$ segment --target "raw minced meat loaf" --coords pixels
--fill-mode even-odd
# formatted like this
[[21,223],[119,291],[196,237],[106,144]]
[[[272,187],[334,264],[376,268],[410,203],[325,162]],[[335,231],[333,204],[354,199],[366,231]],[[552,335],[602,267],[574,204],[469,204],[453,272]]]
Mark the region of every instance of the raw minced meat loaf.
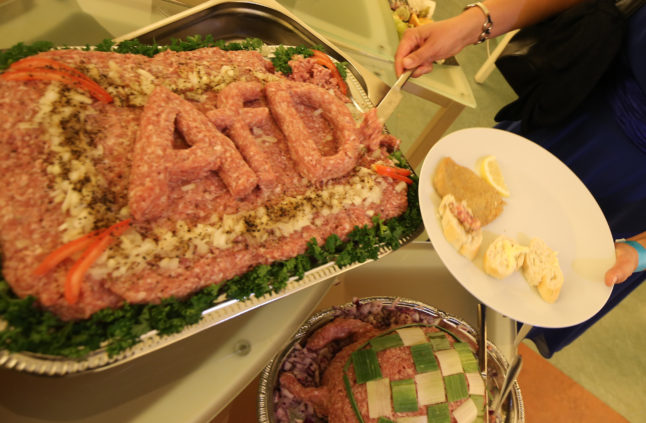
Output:
[[[405,184],[378,175],[370,169],[373,162],[389,162],[388,155],[397,145],[397,140],[384,133],[373,109],[364,116],[353,116],[327,70],[302,57],[294,62],[295,75],[291,79],[273,71],[272,64],[255,51],[226,52],[215,47],[180,53],[165,51],[152,58],[137,55],[69,50],[50,51],[40,55],[73,66],[101,85],[114,98],[112,103],[97,102],[86,93],[52,81],[0,81],[0,116],[0,239],[3,275],[19,296],[34,295],[40,304],[65,319],[86,318],[101,308],[117,307],[125,301],[133,303],[157,302],[171,296],[182,298],[206,286],[243,274],[255,266],[293,257],[305,251],[308,239],[324,240],[333,233],[343,238],[357,225],[369,224],[375,214],[385,219],[401,214],[407,207]],[[99,228],[105,228],[128,217],[132,219],[131,227],[102,255],[85,277],[77,303],[71,304],[64,299],[64,280],[74,261],[69,258],[44,276],[35,277],[32,272],[47,254],[63,244]]]

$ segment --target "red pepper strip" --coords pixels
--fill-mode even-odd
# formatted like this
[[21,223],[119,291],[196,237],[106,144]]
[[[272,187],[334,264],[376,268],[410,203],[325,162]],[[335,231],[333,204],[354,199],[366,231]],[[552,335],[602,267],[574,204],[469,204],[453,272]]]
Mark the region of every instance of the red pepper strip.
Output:
[[84,73],[73,67],[57,61],[55,60],[39,57],[31,56],[22,59],[10,65],[8,70],[11,71],[41,69],[52,70],[56,70],[68,73],[73,76],[86,80],[91,84],[95,84],[97,83]]
[[55,60],[40,57],[30,56],[13,63],[9,67],[8,71],[28,70],[40,68],[64,71],[74,76],[93,82],[95,82],[82,72],[75,68]]
[[373,165],[373,168],[378,174],[389,177],[406,182],[408,184],[412,184],[413,182],[411,179],[396,170],[396,168],[380,165]]
[[379,170],[383,170],[384,172],[391,171],[399,174],[404,176],[408,176],[412,173],[411,170],[403,168],[398,167],[394,167],[383,165],[376,164],[372,166],[375,170],[375,171],[379,172]]
[[46,80],[59,82],[87,91],[95,98],[100,101],[107,103],[112,102],[112,96],[99,85],[95,82],[88,78],[82,78],[61,70],[45,68],[34,68],[30,69],[9,70],[0,74],[0,78],[7,80],[25,81],[34,80]]
[[104,231],[83,253],[68,272],[64,288],[64,294],[66,301],[70,304],[75,304],[78,300],[82,283],[87,272],[90,268],[113,241],[127,230],[130,224],[130,218],[113,225]]
[[33,272],[34,276],[41,276],[47,273],[55,267],[62,261],[76,253],[85,249],[97,239],[106,229],[99,229],[78,238],[63,245],[55,250],[47,256],[45,258]]
[[339,72],[336,66],[329,57],[324,53],[318,50],[313,49],[312,51],[314,55],[312,56],[316,59],[317,63],[329,69],[337,81],[340,91],[346,96],[348,87],[343,78]]

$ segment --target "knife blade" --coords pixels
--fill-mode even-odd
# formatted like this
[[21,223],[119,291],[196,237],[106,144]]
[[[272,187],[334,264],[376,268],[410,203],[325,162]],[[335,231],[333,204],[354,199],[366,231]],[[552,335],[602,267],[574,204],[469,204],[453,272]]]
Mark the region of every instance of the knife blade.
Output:
[[452,56],[447,58],[442,60],[443,61],[438,61],[439,64],[450,66],[460,66],[459,63],[455,57],[456,56]]
[[403,96],[401,92],[402,87],[410,77],[413,71],[412,69],[406,71],[400,76],[381,100],[377,106],[377,114],[381,121],[384,122],[388,119],[400,102]]

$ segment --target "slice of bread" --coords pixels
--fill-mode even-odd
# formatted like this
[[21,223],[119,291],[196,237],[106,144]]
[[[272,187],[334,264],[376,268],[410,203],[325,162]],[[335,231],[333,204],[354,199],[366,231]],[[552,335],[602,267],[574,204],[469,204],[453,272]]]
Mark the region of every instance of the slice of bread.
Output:
[[488,246],[485,252],[483,263],[484,271],[488,274],[499,279],[504,279],[520,268],[523,264],[526,254],[530,248],[521,245],[512,239],[504,235],[500,235]]
[[437,165],[433,178],[433,185],[438,194],[442,198],[448,194],[452,194],[458,202],[466,201],[473,213],[479,220],[483,226],[489,223],[502,213],[504,204],[503,198],[492,186],[470,169],[463,166],[459,165],[449,157],[444,157]]
[[530,242],[529,247],[529,251],[526,256],[523,266],[523,275],[529,284],[536,287],[541,297],[548,303],[554,303],[558,298],[564,281],[564,277],[558,260],[557,253],[548,247],[542,239],[538,238],[533,238]]
[[441,225],[444,235],[451,245],[461,254],[470,260],[474,259],[478,252],[483,238],[479,223],[465,202],[458,203],[453,196],[449,194],[443,197],[438,210]]

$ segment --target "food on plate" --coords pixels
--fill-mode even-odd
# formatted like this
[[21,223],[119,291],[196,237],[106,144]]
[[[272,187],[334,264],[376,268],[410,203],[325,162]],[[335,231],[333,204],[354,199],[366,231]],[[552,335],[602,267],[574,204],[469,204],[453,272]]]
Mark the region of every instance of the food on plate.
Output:
[[528,283],[536,288],[542,299],[549,303],[553,303],[558,299],[564,280],[564,276],[560,267],[557,253],[547,246],[547,245],[541,238],[533,238],[530,241],[522,268],[522,272]]
[[511,196],[509,190],[506,184],[498,162],[495,156],[490,155],[483,158],[480,162],[479,168],[481,177],[484,179],[502,195],[505,197]]
[[438,209],[442,230],[445,237],[453,247],[470,260],[474,259],[478,252],[483,239],[481,227],[479,220],[474,217],[465,200],[457,202],[452,194],[447,194],[442,199]]
[[397,308],[396,304],[387,306],[375,303],[358,304],[356,309],[340,310],[336,317],[295,345],[282,362],[273,397],[276,422],[304,421],[338,423],[364,422],[368,423],[417,421],[422,418],[424,422],[473,422],[484,416],[485,386],[474,351],[476,346],[460,332],[438,326],[438,322],[429,316],[414,310]]
[[395,23],[398,34],[401,37],[406,29],[419,26],[432,21],[432,17],[435,10],[436,4],[433,0],[389,0],[389,5],[392,11],[392,16]]
[[489,245],[485,251],[483,262],[483,266],[484,270],[487,274],[499,279],[503,279],[507,277],[517,270],[521,268],[524,262],[526,253],[529,251],[529,248],[520,244],[514,240],[504,235],[499,235]]
[[[299,276],[323,260],[334,257],[356,228],[364,231],[377,226],[381,234],[391,231],[383,222],[408,211],[408,183],[375,172],[373,164],[396,168],[406,164],[396,159],[399,140],[385,133],[374,109],[364,114],[354,112],[337,75],[317,56],[296,55],[289,61],[290,75],[275,71],[273,64],[258,51],[208,47],[184,51],[160,49],[152,56],[72,49],[49,50],[18,62],[0,75],[0,113],[3,117],[0,139],[0,183],[0,246],[2,250],[2,274],[18,297],[34,297],[37,305],[65,321],[87,319],[98,312],[136,305],[164,304],[175,299],[186,299],[205,288],[231,281],[231,291],[244,297],[277,289],[291,276]],[[259,285],[257,279],[271,277],[267,266],[283,265],[274,272],[281,278]],[[140,331],[151,327],[152,311],[135,324]],[[251,283],[240,280],[254,269],[261,271]]]
[[503,199],[499,192],[469,168],[457,164],[454,160],[449,157],[444,157],[439,162],[436,168],[433,178],[433,186],[441,198],[448,194],[452,194],[457,201],[466,201],[476,218],[481,222],[482,226],[487,225],[502,213],[504,204]]

